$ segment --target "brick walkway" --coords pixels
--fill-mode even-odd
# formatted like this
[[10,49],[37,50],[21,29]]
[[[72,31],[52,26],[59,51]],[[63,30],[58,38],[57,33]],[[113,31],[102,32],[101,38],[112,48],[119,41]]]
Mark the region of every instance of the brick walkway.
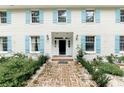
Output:
[[37,79],[32,82],[34,83],[30,83],[29,82],[28,87],[37,87],[35,86],[40,87],[92,87],[96,86],[96,83],[95,82],[91,80],[91,77],[83,67],[82,69],[82,66],[78,64],[75,65],[74,62],[68,62],[68,64],[58,64],[58,62],[50,62],[49,64],[48,62],[45,68],[42,72],[38,77]]

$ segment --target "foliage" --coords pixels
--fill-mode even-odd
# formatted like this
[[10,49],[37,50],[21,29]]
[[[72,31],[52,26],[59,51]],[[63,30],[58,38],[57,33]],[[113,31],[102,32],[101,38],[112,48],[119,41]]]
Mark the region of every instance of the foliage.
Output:
[[123,76],[124,74],[123,70],[120,69],[119,66],[115,65],[116,64],[107,63],[103,63],[99,65],[98,68],[104,72],[105,73],[106,73],[119,76]]
[[[30,63],[30,60],[26,57],[24,56],[26,55],[19,54],[15,54],[15,55],[5,60],[0,65],[0,87],[15,87],[19,86],[18,87],[26,85],[26,80],[27,80],[35,73],[37,69],[39,69],[41,65],[42,65],[46,62],[46,58],[47,57],[43,56],[37,61],[32,60]],[[2,59],[3,61],[3,58]]]
[[95,80],[98,86],[101,87],[105,87],[110,80],[109,77],[108,77],[104,74],[105,73],[100,70],[97,71],[95,71],[92,76],[93,80]]
[[83,59],[83,58],[85,54],[85,53],[82,48],[78,47],[77,46],[78,52],[78,53],[76,57],[76,59],[78,62]]
[[124,56],[119,56],[121,57],[117,57],[118,63],[124,63]]
[[114,62],[116,58],[112,53],[111,55],[107,56],[106,55],[106,59],[107,59],[109,63],[114,63]]

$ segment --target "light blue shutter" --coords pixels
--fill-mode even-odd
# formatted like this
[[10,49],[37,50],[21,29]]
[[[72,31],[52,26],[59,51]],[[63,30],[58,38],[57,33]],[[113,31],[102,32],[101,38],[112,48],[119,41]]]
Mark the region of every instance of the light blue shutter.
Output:
[[96,46],[95,44],[96,48],[96,53],[100,54],[101,52],[101,38],[98,34],[96,37],[96,44],[95,42]]
[[116,20],[115,18],[116,22],[116,23],[120,23],[120,8],[116,8],[115,13],[116,18],[115,16]]
[[85,42],[86,44],[86,36],[82,35],[81,38],[81,50],[82,48],[85,52],[85,46],[86,48],[85,44],[86,46]]
[[29,53],[30,47],[30,37],[29,36],[25,36],[25,53]]
[[115,37],[115,53],[119,53],[120,49],[120,37],[121,36],[117,35]]
[[30,10],[26,10],[26,24],[30,24],[31,18],[31,11]]
[[67,12],[67,23],[71,23],[71,10],[68,9]]
[[12,51],[12,37],[10,36],[7,37],[8,41],[7,45],[8,47],[8,52],[11,53]]
[[9,10],[7,10],[7,24],[11,24],[11,11]]
[[42,10],[39,10],[39,18],[41,25],[44,21],[44,15]]
[[42,34],[40,37],[40,46],[39,50],[43,55],[44,53],[44,36]]
[[96,23],[100,23],[100,9],[96,9],[95,12],[95,19]]
[[53,23],[57,23],[58,12],[55,8],[53,11]]
[[81,13],[81,22],[84,23],[86,22],[86,10],[82,10]]

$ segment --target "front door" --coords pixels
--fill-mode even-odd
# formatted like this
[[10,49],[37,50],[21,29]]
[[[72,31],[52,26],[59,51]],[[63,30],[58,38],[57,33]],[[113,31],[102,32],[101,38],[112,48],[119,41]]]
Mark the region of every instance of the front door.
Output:
[[65,55],[66,53],[66,40],[59,40],[59,54],[61,55]]

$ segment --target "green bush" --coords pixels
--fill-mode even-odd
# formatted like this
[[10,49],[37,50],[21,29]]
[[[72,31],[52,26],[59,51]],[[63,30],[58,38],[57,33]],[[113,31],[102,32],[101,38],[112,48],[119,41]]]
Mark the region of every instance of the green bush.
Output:
[[85,51],[84,53],[83,48],[77,47],[78,51],[78,53],[76,57],[76,60],[79,62],[82,60],[85,54]]
[[110,80],[109,77],[106,76],[103,71],[99,70],[97,71],[95,71],[92,76],[93,80],[95,80],[98,86],[101,87],[105,87]]
[[123,70],[120,69],[119,66],[118,66],[114,64],[108,63],[104,63],[98,66],[98,68],[104,72],[105,73],[106,73],[119,76],[123,76],[124,74]]
[[113,64],[116,58],[112,53],[110,56],[106,56],[106,58],[108,61],[108,62]]
[[95,82],[96,80],[96,82],[99,87],[103,87],[106,86],[109,81],[109,77],[107,77],[103,71],[98,69],[98,71],[96,71],[97,67],[86,61],[83,60],[79,62],[82,64],[82,67],[83,65],[92,76],[92,78]]
[[17,54],[5,60],[0,65],[0,87],[18,87],[26,85],[26,80],[27,80],[35,73],[37,69],[39,69],[41,65],[43,65],[46,61],[46,56],[42,56],[38,61],[33,61],[35,60],[30,61],[28,58],[23,55],[19,54]]
[[92,64],[87,61],[87,62],[84,60],[80,61],[80,62],[82,65],[83,66],[87,69],[90,74],[93,74],[94,73],[94,69]]

